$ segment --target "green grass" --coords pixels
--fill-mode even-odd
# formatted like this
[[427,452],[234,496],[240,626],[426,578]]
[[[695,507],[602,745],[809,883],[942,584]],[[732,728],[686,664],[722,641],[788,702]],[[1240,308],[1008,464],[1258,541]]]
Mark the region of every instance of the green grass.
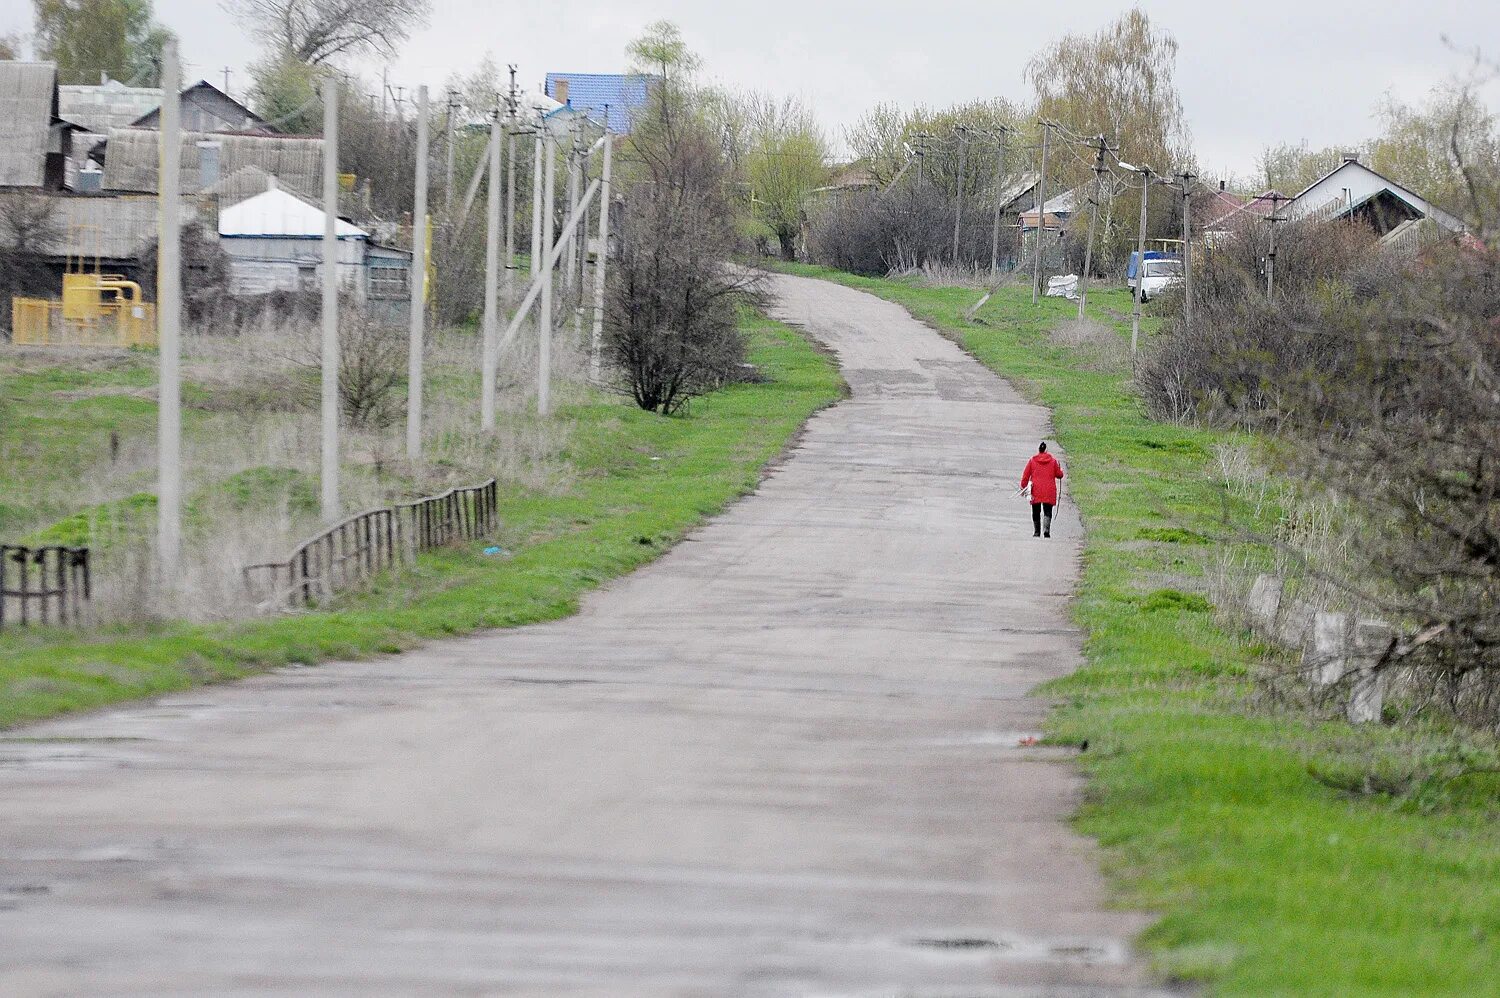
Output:
[[[614,397],[598,396],[563,413],[575,423],[566,456],[578,473],[572,485],[558,494],[512,489],[502,492],[499,511],[507,557],[485,557],[482,542],[422,557],[414,568],[382,580],[378,587],[325,611],[234,624],[202,625],[177,624],[82,634],[51,630],[8,630],[0,634],[0,726],[240,676],[275,666],[399,651],[424,639],[558,618],[574,611],[581,594],[656,557],[696,524],[754,488],[765,468],[813,412],[837,399],[843,388],[834,364],[793,331],[765,319],[746,317],[752,359],[768,379],[763,383],[731,386],[690,404],[684,415],[670,419],[648,414]],[[228,485],[253,495],[265,482],[238,479]]]
[[[1033,308],[1028,289],[1004,288],[970,324],[962,317],[979,293],[796,267],[792,271],[838,281],[901,303],[1053,410],[1056,433],[1067,454],[1071,492],[1089,529],[1074,615],[1087,634],[1085,667],[1044,691],[1060,701],[1048,724],[1051,740],[1090,744],[1081,761],[1090,779],[1078,826],[1102,844],[1120,904],[1162,913],[1141,941],[1163,977],[1203,982],[1211,993],[1229,995],[1500,995],[1500,778],[1494,741],[1429,723],[1399,728],[1322,723],[1268,702],[1254,676],[1271,651],[1219,623],[1203,592],[1202,573],[1225,531],[1225,500],[1210,468],[1214,446],[1225,436],[1205,429],[1156,423],[1144,415],[1125,374],[1083,370],[1045,335],[1050,324],[1072,315],[1076,305],[1053,299]],[[1129,296],[1117,289],[1090,296],[1095,317],[1113,322],[1129,311]]]

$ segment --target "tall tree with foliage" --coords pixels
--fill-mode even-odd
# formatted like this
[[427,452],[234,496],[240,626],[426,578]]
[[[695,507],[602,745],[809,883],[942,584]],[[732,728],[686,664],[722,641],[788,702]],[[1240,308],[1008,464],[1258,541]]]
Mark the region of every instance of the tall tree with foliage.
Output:
[[98,84],[102,74],[143,87],[158,83],[161,53],[172,34],[154,20],[150,0],[34,0],[35,41],[38,58],[56,63],[61,84]]
[[783,260],[795,260],[797,244],[813,192],[827,181],[827,144],[810,111],[796,99],[790,98],[779,102],[771,97],[750,98],[751,143],[745,159],[753,216],[774,234]]
[[224,7],[259,38],[271,52],[307,65],[323,65],[343,58],[370,54],[391,55],[415,28],[426,26],[431,8],[430,0],[224,0]]

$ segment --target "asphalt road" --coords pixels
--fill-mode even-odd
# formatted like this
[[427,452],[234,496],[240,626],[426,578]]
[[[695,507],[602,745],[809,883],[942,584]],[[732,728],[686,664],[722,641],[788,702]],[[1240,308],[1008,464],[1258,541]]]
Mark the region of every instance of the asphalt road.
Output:
[[778,313],[836,350],[854,397],[820,414],[760,488],[651,566],[595,594],[571,620],[445,642],[379,661],[287,669],[241,682],[14,731],[0,740],[0,994],[415,993],[622,995],[1113,995],[1146,990],[1126,942],[1147,919],[1106,909],[1094,851],[1066,826],[1080,787],[1060,751],[1021,746],[1045,712],[1027,690],[1076,666],[1080,641],[1064,605],[1077,570],[1079,523],[1065,504],[1052,541],[1034,539],[1014,482],[1047,426],[1047,414],[897,307],[836,286],[781,276]]

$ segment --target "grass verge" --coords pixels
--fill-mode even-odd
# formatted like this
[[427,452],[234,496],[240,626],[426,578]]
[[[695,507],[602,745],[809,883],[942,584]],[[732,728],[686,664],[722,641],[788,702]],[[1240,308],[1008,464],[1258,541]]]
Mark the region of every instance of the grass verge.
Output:
[[[1268,703],[1254,677],[1272,651],[1220,621],[1203,593],[1202,575],[1217,546],[1202,539],[1225,535],[1226,500],[1210,465],[1220,432],[1152,421],[1142,413],[1125,371],[1092,369],[1047,334],[1077,306],[1053,298],[1033,308],[1028,288],[1003,288],[971,323],[963,317],[978,292],[856,277],[819,268],[793,267],[788,271],[833,280],[893,300],[945,333],[1052,411],[1056,434],[1067,453],[1071,494],[1089,527],[1075,617],[1087,632],[1085,668],[1047,688],[1060,701],[1049,722],[1052,740],[1091,745],[1081,759],[1091,782],[1077,825],[1103,845],[1120,904],[1163,913],[1141,942],[1164,978],[1203,983],[1211,993],[1227,995],[1500,995],[1500,780],[1495,742],[1431,722],[1397,729],[1319,722]],[[1117,325],[1129,309],[1129,294],[1107,290],[1090,296],[1091,317]]]
[[684,415],[670,419],[648,414],[617,398],[596,396],[564,413],[575,422],[567,456],[576,473],[571,485],[557,493],[511,489],[500,496],[501,543],[508,557],[485,557],[480,543],[425,556],[411,569],[384,579],[373,589],[325,611],[233,624],[174,624],[81,634],[52,630],[8,630],[0,635],[0,726],[248,674],[276,666],[399,651],[423,639],[557,618],[573,612],[581,594],[656,557],[697,523],[755,487],[766,465],[779,453],[811,414],[839,398],[843,387],[834,364],[796,333],[761,317],[745,319],[751,358],[766,378],[762,383],[734,385],[692,403]]

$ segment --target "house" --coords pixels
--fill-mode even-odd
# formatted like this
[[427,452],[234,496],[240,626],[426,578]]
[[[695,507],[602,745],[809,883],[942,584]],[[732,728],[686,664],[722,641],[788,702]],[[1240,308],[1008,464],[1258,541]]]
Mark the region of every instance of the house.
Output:
[[[152,87],[130,87],[104,74],[99,85],[63,85],[59,87],[60,112],[63,118],[80,126],[81,130],[74,138],[71,162],[74,185],[77,189],[97,190],[92,181],[100,179],[97,169],[88,169],[89,159],[95,148],[106,139],[111,128],[126,127],[161,105],[162,89]],[[90,176],[79,178],[79,171],[86,171]]]
[[1291,199],[1272,188],[1253,196],[1242,195],[1226,191],[1222,187],[1207,204],[1193,209],[1200,215],[1193,225],[1209,247],[1244,233],[1251,226],[1264,222],[1271,214],[1283,215]]
[[1289,220],[1331,220],[1341,218],[1355,218],[1367,223],[1379,236],[1385,236],[1407,221],[1430,218],[1448,232],[1457,233],[1465,229],[1462,220],[1426,200],[1414,192],[1360,163],[1356,156],[1346,156],[1341,164],[1294,197],[1282,214]]
[[60,190],[67,186],[73,136],[80,130],[79,126],[63,118],[60,113],[56,66],[49,62],[8,61],[0,61],[0,187]]
[[652,89],[660,78],[652,75],[633,74],[547,73],[544,85],[545,95],[562,104],[570,104],[576,109],[587,111],[594,120],[604,123],[610,133],[629,134],[634,118],[646,108]]
[[[183,130],[199,132],[263,133],[275,134],[276,130],[246,106],[205,80],[200,80],[182,91],[180,95],[180,125]],[[160,104],[159,99],[157,105],[127,124],[135,127],[154,129],[159,128]]]
[[[184,195],[198,194],[218,183],[220,179],[251,165],[285,182],[285,186],[296,191],[320,191],[324,141],[319,137],[234,133],[182,132],[180,187]],[[136,192],[153,193],[157,192],[159,132],[142,128],[111,128],[108,139],[98,155],[104,162],[102,189],[107,192]]]
[[[322,209],[274,185],[267,190],[220,210],[218,220],[219,243],[230,260],[231,293],[239,295],[308,291],[321,287],[326,216]],[[376,244],[365,230],[339,218],[335,223],[338,252],[340,287],[359,301],[405,304],[410,298],[411,252]]]

